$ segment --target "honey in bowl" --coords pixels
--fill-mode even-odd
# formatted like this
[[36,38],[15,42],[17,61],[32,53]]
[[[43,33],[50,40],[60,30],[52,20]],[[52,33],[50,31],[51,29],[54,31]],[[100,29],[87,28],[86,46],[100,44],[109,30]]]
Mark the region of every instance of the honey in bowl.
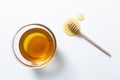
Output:
[[[40,63],[41,61],[41,64],[36,65],[39,66],[40,66],[46,63],[51,60],[51,59],[53,56],[55,52],[56,46],[56,41],[54,36],[52,32],[46,27],[42,25],[34,24],[25,26],[26,27],[28,26],[29,28],[29,29],[23,32],[22,33],[19,39],[18,44],[19,45],[18,48],[21,56],[19,57],[23,56],[22,57],[29,62],[34,63]],[[18,53],[15,53],[17,58],[18,60],[19,58],[19,61],[26,65],[30,66],[32,65],[33,67],[33,64],[29,64],[25,63],[27,61],[22,61],[22,59],[18,57],[20,56],[16,54]],[[44,28],[35,27],[32,27],[30,28],[29,26],[40,26]],[[20,30],[17,34],[19,35],[21,33]]]

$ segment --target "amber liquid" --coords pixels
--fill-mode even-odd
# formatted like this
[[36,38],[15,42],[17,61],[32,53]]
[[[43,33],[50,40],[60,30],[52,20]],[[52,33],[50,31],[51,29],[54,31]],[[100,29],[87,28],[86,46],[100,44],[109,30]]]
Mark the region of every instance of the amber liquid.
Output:
[[55,49],[55,42],[51,36],[48,32],[42,29],[38,28],[35,28],[31,29],[25,32],[21,37],[19,43],[19,48],[22,55],[25,59],[31,62],[41,62],[47,60],[47,59],[52,57],[54,53]]

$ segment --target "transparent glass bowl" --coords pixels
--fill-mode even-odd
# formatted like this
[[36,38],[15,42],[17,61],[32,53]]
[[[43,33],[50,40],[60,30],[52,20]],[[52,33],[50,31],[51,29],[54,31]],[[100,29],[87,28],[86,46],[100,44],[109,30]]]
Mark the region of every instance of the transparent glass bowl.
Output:
[[[12,47],[13,49],[14,54],[18,61],[25,65],[26,66],[34,68],[39,68],[45,65],[51,60],[55,53],[56,49],[56,39],[53,33],[50,29],[45,26],[41,24],[28,24],[30,25],[26,25],[19,29],[15,35],[13,39]],[[30,30],[31,29],[35,29],[35,28],[44,30],[44,31],[48,33],[52,40],[52,43],[53,47],[50,54],[46,59],[42,61],[34,62],[28,60],[23,56],[21,52],[20,48],[19,44],[20,46],[20,40],[24,33]]]

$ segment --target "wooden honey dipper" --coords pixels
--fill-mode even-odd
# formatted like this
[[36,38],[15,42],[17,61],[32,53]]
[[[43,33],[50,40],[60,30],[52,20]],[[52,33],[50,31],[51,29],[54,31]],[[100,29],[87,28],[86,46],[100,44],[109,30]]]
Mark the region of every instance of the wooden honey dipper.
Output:
[[[105,54],[110,57],[111,57],[111,54],[109,53],[103,48],[96,43],[92,40],[89,38],[84,34],[80,31],[80,26],[78,20],[74,19],[75,18],[71,18],[67,20],[64,25],[64,29],[65,33],[66,33],[71,36],[81,35],[79,36],[81,36],[93,45],[100,50]],[[82,16],[81,18],[83,18]]]

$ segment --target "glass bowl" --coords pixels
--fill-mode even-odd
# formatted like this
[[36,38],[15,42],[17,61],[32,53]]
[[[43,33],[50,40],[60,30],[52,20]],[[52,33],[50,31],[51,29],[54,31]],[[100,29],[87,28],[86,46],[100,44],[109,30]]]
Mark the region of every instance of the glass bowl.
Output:
[[53,57],[55,53],[56,49],[56,39],[53,33],[49,28],[44,25],[40,24],[30,24],[26,25],[19,29],[15,35],[13,39],[13,41],[12,46],[14,54],[18,61],[25,65],[26,66],[34,68],[39,68],[47,64]]

